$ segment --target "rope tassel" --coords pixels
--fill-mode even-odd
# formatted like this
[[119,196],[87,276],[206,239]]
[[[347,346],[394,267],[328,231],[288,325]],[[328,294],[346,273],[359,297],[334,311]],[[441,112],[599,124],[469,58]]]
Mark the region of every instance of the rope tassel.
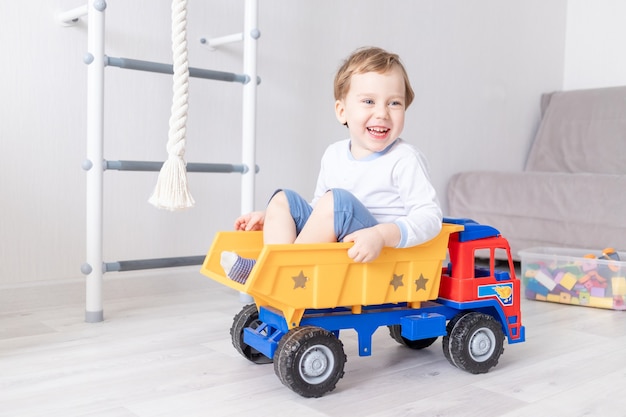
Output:
[[174,211],[191,207],[196,203],[188,190],[186,164],[184,158],[186,139],[186,125],[188,105],[188,92],[189,70],[187,55],[186,26],[187,0],[172,0],[172,40],[173,62],[173,94],[167,146],[168,157],[160,171],[155,189],[148,202],[158,208]]

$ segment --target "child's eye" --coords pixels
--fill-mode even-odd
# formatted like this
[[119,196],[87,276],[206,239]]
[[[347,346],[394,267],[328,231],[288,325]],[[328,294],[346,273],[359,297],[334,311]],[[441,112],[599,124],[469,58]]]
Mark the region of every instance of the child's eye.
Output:
[[390,104],[390,106],[402,106],[402,102],[400,101],[392,101]]
[[374,101],[370,99],[365,99],[362,101],[364,104],[368,104],[369,105],[374,104]]

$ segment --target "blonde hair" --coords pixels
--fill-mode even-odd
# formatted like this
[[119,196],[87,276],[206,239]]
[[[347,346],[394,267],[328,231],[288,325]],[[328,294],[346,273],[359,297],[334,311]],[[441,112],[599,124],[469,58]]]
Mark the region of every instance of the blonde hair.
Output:
[[413,100],[415,95],[410,83],[407,73],[398,55],[393,53],[388,52],[381,48],[375,47],[364,47],[356,50],[347,58],[337,72],[334,82],[334,95],[336,100],[340,100],[344,98],[349,90],[351,77],[352,75],[370,72],[375,72],[383,74],[395,67],[399,68],[403,76],[405,85],[405,108],[409,107]]

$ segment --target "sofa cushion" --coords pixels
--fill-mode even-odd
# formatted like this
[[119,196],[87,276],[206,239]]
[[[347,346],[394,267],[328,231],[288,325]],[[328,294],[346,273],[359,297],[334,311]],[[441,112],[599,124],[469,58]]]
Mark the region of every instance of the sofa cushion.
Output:
[[567,91],[547,93],[542,96],[542,119],[526,164],[526,171],[619,174],[626,174],[626,86],[595,89]]
[[503,172],[475,171],[455,174],[451,179],[448,188],[449,217],[469,217],[478,222],[497,227],[509,242],[514,259],[518,259],[518,251],[529,247],[542,246],[601,249],[607,247],[613,247],[618,250],[626,250],[626,226],[622,210],[626,205],[626,176],[618,175],[580,173],[576,174],[535,172]]

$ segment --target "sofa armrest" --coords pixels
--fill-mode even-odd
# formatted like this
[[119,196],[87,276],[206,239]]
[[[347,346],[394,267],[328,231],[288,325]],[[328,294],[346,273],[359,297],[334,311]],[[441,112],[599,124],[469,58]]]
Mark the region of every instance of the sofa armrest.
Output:
[[626,218],[623,214],[623,209],[626,205],[626,176],[605,174],[529,172],[502,172],[476,171],[456,174],[450,180],[447,191],[449,216],[465,217],[494,226],[509,240],[514,258],[519,259],[518,250],[535,246],[548,246],[599,249],[610,247],[620,250],[626,249]]

